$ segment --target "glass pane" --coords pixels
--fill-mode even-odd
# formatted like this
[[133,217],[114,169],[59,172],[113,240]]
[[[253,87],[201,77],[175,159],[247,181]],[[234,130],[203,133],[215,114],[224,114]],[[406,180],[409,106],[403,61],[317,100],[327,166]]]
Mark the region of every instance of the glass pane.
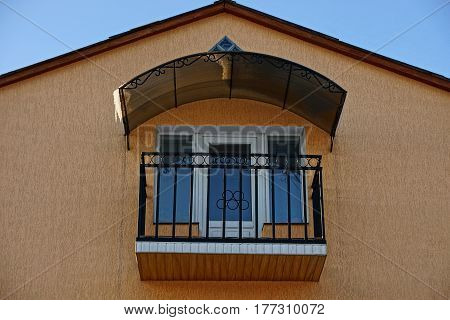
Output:
[[296,159],[294,158],[300,154],[300,138],[293,136],[274,136],[272,137],[268,137],[269,154],[279,159],[286,159],[291,163]]
[[[210,186],[208,190],[210,198],[209,209],[210,207],[210,221],[222,221],[223,209],[225,209],[225,217],[226,221],[239,221],[240,211],[242,208],[242,221],[251,221],[252,217],[251,212],[251,170],[247,169],[242,169],[242,189],[240,189],[240,169],[236,168],[230,168],[226,169],[220,168],[212,168],[210,171]],[[210,153],[215,155],[211,162],[219,164],[223,163],[242,164],[249,163],[250,145],[244,144],[216,144],[210,146]],[[223,154],[233,154],[236,156],[223,156]],[[224,187],[224,179],[226,179],[225,183]],[[222,153],[222,156],[217,155]]]
[[[288,198],[290,205],[291,223],[301,223],[304,221],[303,216],[303,176],[301,171],[296,172],[283,169],[273,169],[274,202],[272,199],[272,183],[269,183],[270,209],[274,206],[276,223],[288,223]],[[295,136],[289,137],[284,137],[278,136],[276,137],[269,137],[268,142],[269,150],[269,154],[273,156],[273,159],[277,159],[284,163],[285,161],[293,164],[296,156],[300,155],[300,138]],[[290,182],[290,197],[288,197],[288,174]]]
[[[172,167],[160,168],[159,205],[159,222],[164,223],[172,223],[173,215],[173,207],[176,203],[175,221],[178,223],[185,223],[189,222],[190,196],[191,192],[190,188],[191,168],[179,168],[176,170]],[[192,136],[184,135],[162,135],[160,138],[160,151],[163,153],[188,153],[192,152]],[[173,156],[166,159],[165,163],[170,164],[180,163],[188,158],[181,156]],[[174,202],[175,180],[175,175],[177,178],[177,184],[176,197]]]
[[160,152],[165,153],[188,153],[192,152],[192,136],[188,135],[161,135],[160,140]]

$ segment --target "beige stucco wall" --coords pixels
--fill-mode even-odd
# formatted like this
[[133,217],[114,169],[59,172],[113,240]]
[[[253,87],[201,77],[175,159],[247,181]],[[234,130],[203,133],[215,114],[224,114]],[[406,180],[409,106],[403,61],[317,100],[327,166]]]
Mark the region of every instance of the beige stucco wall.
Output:
[[[351,59],[226,14],[222,14],[138,42],[0,89],[1,126],[0,131],[0,298],[105,298],[142,299],[185,298],[268,298],[291,299],[320,298],[440,298],[449,297],[449,171],[450,94],[443,91]],[[225,34],[246,50],[281,56],[309,67],[336,81],[349,92],[338,130],[333,153],[329,154],[327,137],[317,129],[313,136],[318,142],[307,151],[324,153],[325,206],[329,254],[319,283],[140,282],[134,250],[137,215],[138,153],[135,134],[132,138],[132,150],[127,153],[121,123],[115,119],[112,92],[121,84],[140,72],[176,57],[207,50]],[[184,106],[153,119],[150,124],[258,124],[303,125],[303,120],[278,108],[253,102],[215,100]]]

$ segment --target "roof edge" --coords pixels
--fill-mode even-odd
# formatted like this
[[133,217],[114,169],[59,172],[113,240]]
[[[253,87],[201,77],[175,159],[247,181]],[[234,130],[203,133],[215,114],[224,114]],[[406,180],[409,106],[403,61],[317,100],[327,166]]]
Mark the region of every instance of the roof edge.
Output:
[[350,44],[333,37],[276,17],[236,3],[228,3],[225,7],[225,12],[229,13],[277,31],[324,48],[372,65],[382,68],[401,75],[450,92],[450,79],[444,76],[379,54]]
[[352,58],[384,69],[446,91],[450,91],[450,79],[446,77],[373,52],[357,47],[321,33],[259,11],[228,0],[219,0],[214,3],[164,20],[151,23],[111,37],[107,39],[82,48],[23,68],[0,75],[0,88],[85,59],[116,48],[193,22],[225,12],[274,30]]
[[0,75],[0,88],[41,74],[94,56],[119,47],[129,44],[154,35],[165,32],[199,20],[225,12],[223,3],[215,3],[210,5],[206,6],[174,16],[163,20],[150,23],[110,37],[109,38],[81,48],[19,69]]

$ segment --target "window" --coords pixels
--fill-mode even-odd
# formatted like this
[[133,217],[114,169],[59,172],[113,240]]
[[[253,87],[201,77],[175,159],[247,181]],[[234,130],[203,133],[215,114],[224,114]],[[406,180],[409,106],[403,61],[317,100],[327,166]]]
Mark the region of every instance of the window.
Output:
[[[290,172],[285,169],[274,169],[272,174],[274,193],[274,203],[272,203],[272,198],[270,195],[270,208],[274,207],[276,223],[288,223],[289,209],[291,217],[290,218],[292,223],[303,223],[303,177],[301,172]],[[296,158],[300,154],[300,137],[290,136],[276,136],[272,137],[268,136],[268,152],[273,160],[286,161],[288,167],[295,164]],[[269,196],[272,192],[272,182],[269,185]],[[290,196],[288,196],[288,189],[290,192]]]
[[[251,173],[249,169],[242,169],[242,191],[240,191],[240,176],[241,170],[236,168],[232,168],[224,170],[223,168],[213,168],[210,172],[210,184],[209,188],[210,198],[210,217],[211,221],[222,221],[223,210],[225,210],[225,215],[226,221],[239,221],[240,208],[242,211],[242,217],[243,221],[249,221],[252,219],[251,194]],[[213,164],[216,160],[223,161],[232,161],[238,163],[245,163],[250,160],[251,144],[230,144],[209,144],[209,151],[213,156]],[[227,153],[229,156],[222,157]]]
[[[159,171],[160,176],[159,207],[159,223],[172,223],[174,204],[176,208],[175,222],[179,223],[185,223],[189,222],[190,182],[192,178],[190,169],[186,168],[179,168],[177,169],[173,168],[164,168]],[[192,153],[192,136],[188,135],[160,135],[160,153],[174,154],[175,162],[182,161],[182,157],[175,154]],[[175,177],[177,180],[176,189],[177,187],[176,197],[174,200],[175,184]]]
[[[257,231],[260,235],[264,224],[272,222],[272,214],[274,213],[275,223],[300,223],[304,222],[304,208],[303,203],[306,193],[303,173],[289,170],[285,168],[263,169],[256,170],[252,169],[224,168],[213,167],[209,169],[171,168],[160,169],[159,204],[159,223],[172,223],[175,211],[175,223],[189,223],[190,198],[192,191],[193,223],[199,223],[199,230],[204,236],[207,229],[210,237],[221,236],[223,231],[223,217],[225,217],[227,236],[233,237],[238,234],[240,213],[242,212],[242,223],[243,237],[253,237]],[[210,155],[209,163],[220,161],[229,161],[247,164],[251,159],[250,154],[267,154],[270,160],[287,162],[288,167],[298,161],[298,156],[304,152],[304,129],[300,127],[187,127],[158,127],[158,152],[172,154],[169,162],[186,161],[191,157],[183,157],[182,153],[206,153]],[[209,210],[209,218],[207,222],[207,210]],[[254,177],[258,170],[258,178]],[[242,188],[239,186],[242,178]],[[190,190],[192,180],[193,190]],[[176,179],[176,193],[174,197]]]

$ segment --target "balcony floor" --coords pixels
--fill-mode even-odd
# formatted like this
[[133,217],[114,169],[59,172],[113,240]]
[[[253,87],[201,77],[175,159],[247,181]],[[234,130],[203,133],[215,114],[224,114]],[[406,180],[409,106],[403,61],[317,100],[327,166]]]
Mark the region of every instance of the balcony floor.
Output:
[[136,241],[136,252],[141,280],[169,280],[252,281],[319,281],[326,258],[327,244],[287,244],[263,243],[180,242],[146,241]]

